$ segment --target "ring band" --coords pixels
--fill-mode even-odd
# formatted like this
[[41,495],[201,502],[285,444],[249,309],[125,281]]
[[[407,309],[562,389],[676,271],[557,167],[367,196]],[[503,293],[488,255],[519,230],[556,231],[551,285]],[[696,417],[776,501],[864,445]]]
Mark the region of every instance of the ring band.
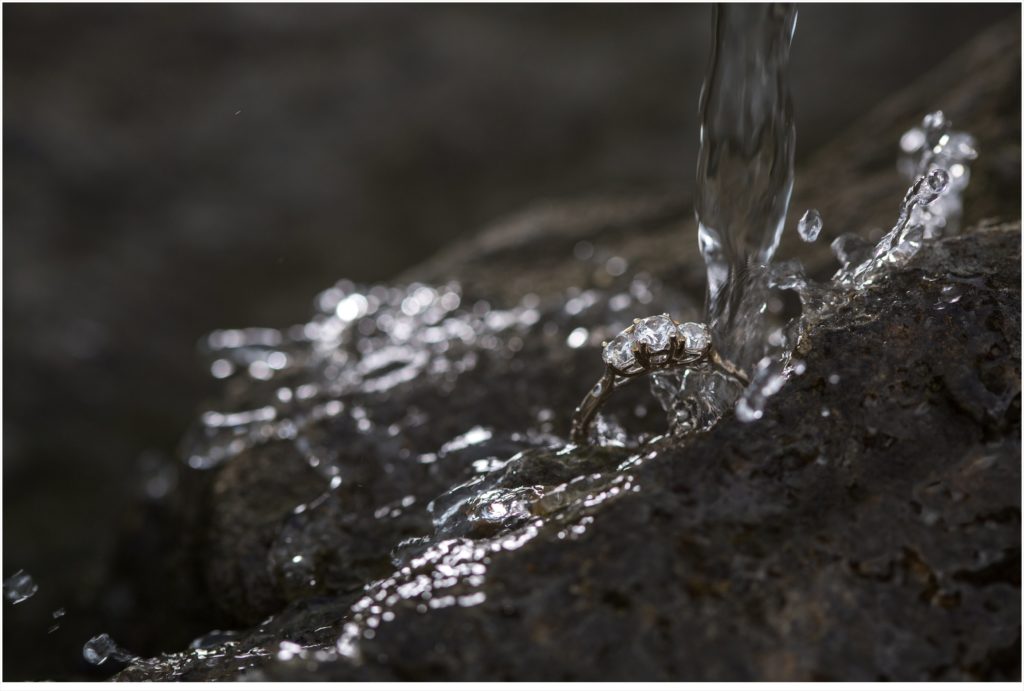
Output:
[[631,379],[660,370],[708,363],[746,384],[749,380],[742,370],[721,356],[713,347],[709,331],[705,325],[691,322],[683,323],[675,322],[667,313],[635,320],[633,324],[610,341],[603,344],[602,358],[607,366],[603,376],[589,391],[574,412],[571,429],[571,441],[578,446],[588,442],[591,423],[599,410],[610,397],[614,390]]

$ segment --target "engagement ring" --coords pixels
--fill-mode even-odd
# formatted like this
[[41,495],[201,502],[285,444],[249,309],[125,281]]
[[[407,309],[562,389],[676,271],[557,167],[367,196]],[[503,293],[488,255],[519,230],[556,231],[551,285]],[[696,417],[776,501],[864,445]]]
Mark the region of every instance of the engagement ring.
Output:
[[589,391],[575,411],[572,422],[571,439],[577,446],[588,443],[590,425],[597,412],[617,387],[638,376],[665,369],[710,364],[746,384],[748,380],[744,372],[727,360],[720,356],[713,346],[709,330],[705,325],[691,322],[680,324],[665,314],[634,320],[633,324],[610,341],[603,344],[602,357],[606,365],[605,373],[597,384]]

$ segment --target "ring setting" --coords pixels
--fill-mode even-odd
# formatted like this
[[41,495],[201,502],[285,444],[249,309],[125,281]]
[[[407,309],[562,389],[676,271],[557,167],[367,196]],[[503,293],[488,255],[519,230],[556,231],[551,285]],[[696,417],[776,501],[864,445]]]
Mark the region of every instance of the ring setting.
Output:
[[575,411],[572,422],[571,437],[574,444],[581,445],[588,443],[590,424],[597,412],[617,387],[636,377],[661,370],[709,363],[746,384],[748,379],[740,369],[720,356],[713,347],[711,335],[706,325],[693,322],[678,323],[666,313],[635,320],[631,325],[603,345],[602,358],[607,368],[600,381],[589,391]]
[[710,335],[704,325],[691,322],[680,324],[665,314],[634,320],[633,324],[604,345],[602,357],[607,366],[618,376],[629,377],[647,373],[652,370],[683,364],[698,360],[705,355],[711,343]]

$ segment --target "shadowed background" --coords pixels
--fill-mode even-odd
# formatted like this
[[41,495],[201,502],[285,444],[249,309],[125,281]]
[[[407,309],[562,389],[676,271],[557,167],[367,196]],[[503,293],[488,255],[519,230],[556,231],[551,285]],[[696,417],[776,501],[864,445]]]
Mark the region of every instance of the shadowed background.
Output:
[[[158,501],[176,482],[175,446],[212,385],[195,354],[196,340],[214,327],[283,326],[306,318],[313,294],[341,277],[370,282],[386,279],[497,218],[542,198],[692,189],[697,149],[697,99],[709,48],[710,9],[705,6],[4,6],[4,573],[23,569],[35,576],[40,592],[25,603],[4,606],[4,679],[79,678],[100,673],[81,661],[81,644],[102,630],[139,655],[188,643],[184,633],[146,618],[132,574],[115,557],[118,551],[159,552],[159,546],[123,543],[145,518],[137,506]],[[801,6],[791,65],[800,159],[993,21],[1020,21],[1015,6],[805,6]],[[57,607],[68,610],[58,631],[48,634]]]

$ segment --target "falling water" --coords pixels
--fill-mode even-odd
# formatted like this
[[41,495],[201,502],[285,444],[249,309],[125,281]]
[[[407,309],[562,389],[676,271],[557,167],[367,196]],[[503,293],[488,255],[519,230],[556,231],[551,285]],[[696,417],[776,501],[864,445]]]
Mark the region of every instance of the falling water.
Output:
[[[698,238],[707,273],[706,316],[717,350],[749,373],[763,360],[778,361],[785,343],[778,318],[764,309],[770,297],[769,267],[781,237],[792,192],[795,131],[788,81],[789,52],[798,17],[794,6],[781,4],[735,5],[720,4],[714,8],[712,53],[700,101],[701,122],[695,210],[698,222]],[[715,371],[694,370],[656,374],[652,389],[669,412],[671,428],[682,433],[709,427],[730,407],[739,393],[739,382]]]
[[[701,127],[695,203],[699,247],[707,269],[706,317],[718,351],[749,374],[748,386],[720,372],[700,368],[654,374],[651,388],[669,415],[669,426],[677,435],[710,428],[734,403],[738,419],[749,422],[762,417],[765,404],[803,364],[791,356],[805,320],[843,304],[851,292],[874,284],[889,267],[903,264],[919,251],[923,242],[958,232],[963,192],[970,179],[969,163],[978,156],[973,136],[955,130],[942,111],[932,112],[900,139],[900,169],[911,184],[899,206],[895,226],[874,245],[853,233],[839,236],[831,246],[842,267],[827,285],[808,280],[798,260],[773,261],[785,224],[793,183],[795,132],[788,82],[788,57],[798,15],[791,5],[721,5],[714,7],[712,55],[700,102]],[[817,209],[807,209],[795,227],[804,242],[816,242],[825,224]],[[779,291],[796,291],[802,307],[802,314],[784,315]]]
[[714,39],[708,75],[700,98],[701,123],[696,198],[700,249],[705,261],[708,281],[707,312],[718,345],[731,357],[743,359],[744,349],[737,323],[747,316],[740,306],[747,288],[743,273],[769,264],[779,243],[792,190],[795,134],[787,76],[790,45],[796,24],[796,10],[790,5],[720,5],[714,9]]

